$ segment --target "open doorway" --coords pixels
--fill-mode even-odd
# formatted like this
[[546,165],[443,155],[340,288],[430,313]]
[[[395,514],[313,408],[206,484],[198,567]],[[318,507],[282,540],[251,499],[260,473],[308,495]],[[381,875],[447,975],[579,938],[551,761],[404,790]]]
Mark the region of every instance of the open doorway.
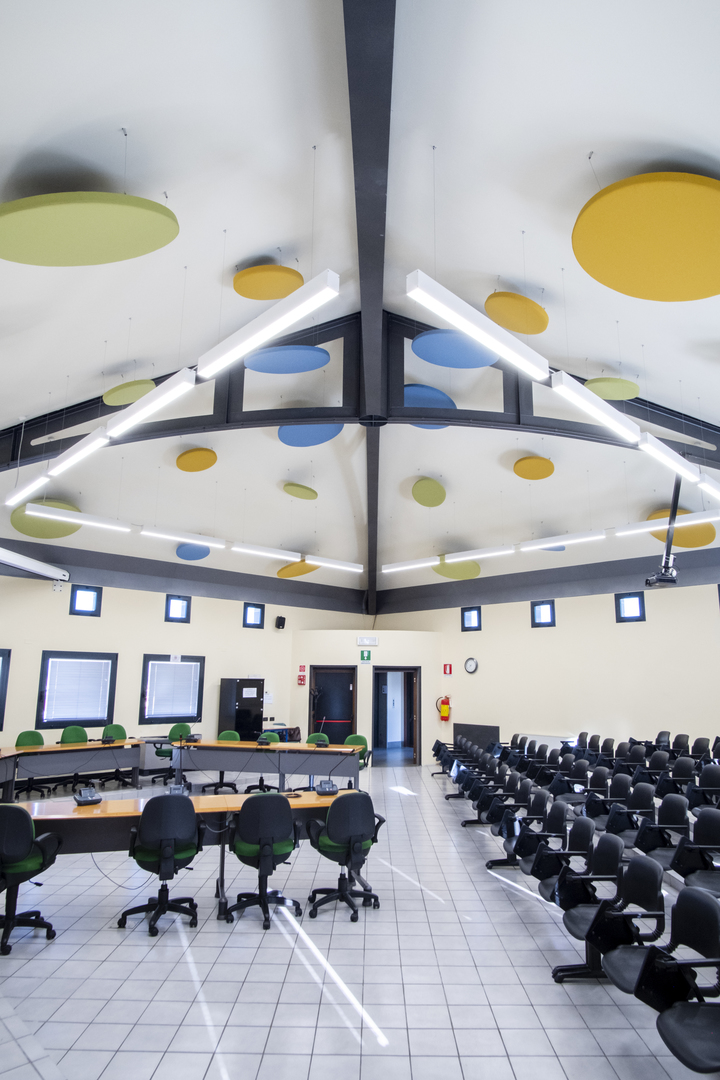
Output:
[[389,667],[385,668],[374,668],[373,679],[373,766],[421,765],[421,746],[420,685],[420,667],[407,668]]

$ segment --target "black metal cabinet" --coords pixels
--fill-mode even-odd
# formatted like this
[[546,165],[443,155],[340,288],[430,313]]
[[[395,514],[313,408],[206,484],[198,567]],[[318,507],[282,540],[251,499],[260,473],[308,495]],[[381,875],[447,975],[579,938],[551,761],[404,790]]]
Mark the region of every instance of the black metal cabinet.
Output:
[[263,731],[264,679],[221,679],[218,725],[218,734],[228,730],[235,730],[243,741],[255,741]]

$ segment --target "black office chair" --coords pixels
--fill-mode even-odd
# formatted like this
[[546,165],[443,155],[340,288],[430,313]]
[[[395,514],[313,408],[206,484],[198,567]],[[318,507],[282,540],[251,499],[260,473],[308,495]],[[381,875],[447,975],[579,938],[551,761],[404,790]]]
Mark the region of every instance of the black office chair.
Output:
[[258,793],[247,799],[235,817],[233,834],[228,842],[228,848],[244,864],[258,870],[258,892],[238,892],[236,903],[227,909],[226,921],[231,924],[235,913],[257,905],[263,913],[263,927],[266,931],[270,927],[269,904],[291,907],[299,918],[303,911],[297,901],[284,897],[280,891],[267,889],[268,879],[280,863],[286,862],[298,844],[298,833],[293,821],[292,812],[289,801],[284,795],[272,793]]
[[[636,994],[652,1006],[652,995],[647,980],[643,991],[640,987],[641,976],[650,959],[657,962],[659,950],[663,953],[662,960],[672,955],[679,946],[691,949],[704,959],[715,958],[715,965],[720,965],[720,904],[702,889],[687,888],[680,891],[671,913],[671,932],[669,942],[649,957],[650,947],[643,943],[622,945],[606,953],[602,959],[603,971],[614,985],[626,994]],[[720,996],[720,988],[703,988],[702,993],[711,996]],[[686,988],[686,997],[693,996],[689,982]],[[672,963],[673,970],[682,970],[682,964]],[[688,960],[688,967],[699,966]]]
[[18,926],[45,930],[47,940],[53,939],[56,935],[51,923],[43,919],[39,910],[34,910],[17,913],[17,904],[20,884],[35,877],[54,863],[62,843],[61,837],[51,833],[45,833],[36,838],[33,819],[24,807],[4,803],[0,808],[0,891],[6,891],[5,915],[0,915],[2,934],[0,941],[0,954],[7,955],[12,951],[9,942],[11,931]]
[[632,784],[634,786],[640,783],[648,783],[656,786],[661,776],[663,776],[667,770],[669,759],[669,752],[660,750],[657,750],[652,752],[647,764],[639,763],[632,776]]
[[565,850],[558,851],[547,847],[538,849],[535,859],[537,868],[530,873],[539,880],[538,893],[546,902],[554,902],[555,890],[563,869],[572,865],[571,860],[584,859],[585,865],[577,869],[580,874],[589,874],[593,849],[593,840],[595,829],[594,822],[587,818],[577,818],[570,829]]
[[720,807],[720,765],[710,764],[703,767],[697,782],[691,781],[686,785],[685,794],[688,799],[691,812],[696,816],[703,807]]
[[710,739],[705,737],[695,739],[690,751],[690,756],[699,761],[703,759],[709,761],[710,757]]
[[[611,834],[602,834],[592,852],[590,869],[587,874],[578,875],[569,870],[562,871],[556,887],[557,893],[555,899],[564,909],[563,921],[565,928],[574,939],[585,942],[585,964],[557,965],[552,972],[553,979],[559,983],[569,979],[603,978],[600,953],[586,941],[586,935],[598,912],[600,903],[596,886],[600,884],[615,886],[614,904],[619,900],[617,888],[621,873],[624,848],[621,840]],[[578,901],[569,906],[561,903],[561,881],[566,890],[566,896],[573,890]]]
[[[316,918],[319,907],[332,902],[341,901],[351,908],[351,921],[355,922],[359,919],[355,899],[362,899],[364,907],[380,908],[379,899],[360,873],[372,845],[377,842],[379,829],[386,822],[383,817],[376,814],[370,796],[364,792],[356,791],[343,793],[329,806],[325,825],[313,820],[308,822],[307,831],[311,845],[324,857],[339,864],[343,868],[339,876],[337,889],[325,888],[314,888],[308,898],[311,905],[309,912],[310,918]],[[362,886],[361,890],[351,888],[356,882]]]
[[673,759],[684,756],[689,756],[689,735],[682,733],[676,735],[673,741],[670,752],[671,754],[671,759]]
[[685,756],[677,757],[673,763],[671,772],[666,768],[656,781],[656,797],[662,799],[665,795],[673,793],[678,794],[684,794],[687,784],[694,778],[695,768],[695,763],[692,758]]
[[129,854],[141,868],[158,875],[161,884],[158,896],[141,905],[125,910],[118,920],[118,927],[125,928],[128,916],[151,912],[148,929],[150,936],[158,936],[157,923],[160,917],[170,911],[190,917],[190,927],[197,927],[197,905],[193,897],[180,897],[170,900],[168,882],[182,869],[188,866],[202,848],[204,824],[196,819],[194,806],[189,797],[182,795],[165,795],[150,799],[144,807],[138,828],[132,828]]
[[609,777],[610,771],[608,767],[595,767],[584,792],[564,794],[559,796],[557,801],[564,802],[572,807],[575,814],[584,816],[583,811],[590,795],[602,800],[606,799],[608,792]]
[[720,809],[707,807],[700,810],[694,825],[692,841],[687,837],[682,837],[678,844],[669,868],[684,878],[686,886],[702,888],[720,897],[720,868],[716,868],[713,856],[720,853]]
[[616,804],[612,807],[606,823],[606,830],[611,833],[620,836],[624,843],[626,848],[633,848],[643,819],[647,819],[654,823],[655,819],[654,788],[650,784],[638,784],[629,794],[624,805]]
[[548,761],[548,744],[540,744],[537,748],[533,759],[529,761],[527,769],[525,771],[526,776],[531,779],[536,779],[539,773]]
[[592,817],[595,822],[597,831],[601,832],[605,830],[612,809],[615,804],[625,804],[631,792],[631,779],[627,774],[623,774],[612,777],[607,798],[603,799],[589,793],[584,806],[584,815]]
[[[620,882],[617,901],[603,901],[586,935],[586,941],[604,956],[626,944],[641,945],[653,943],[661,937],[665,927],[665,916],[662,890],[663,870],[658,863],[644,855],[638,855],[632,859],[624,870]],[[646,934],[636,925],[636,920],[655,921],[655,928]],[[603,960],[603,973],[608,974]]]
[[552,838],[565,838],[567,807],[561,803],[553,803],[548,806],[549,794],[543,790],[544,800],[544,809],[540,820],[536,812],[535,795],[531,801],[528,815],[524,818],[518,836],[513,835],[504,840],[503,847],[507,857],[486,861],[486,868],[525,866],[527,873],[532,866],[535,854],[540,844]]
[[676,853],[677,844],[681,837],[689,837],[688,801],[683,795],[669,794],[664,797],[658,810],[656,824],[646,817],[641,821],[639,830],[635,839],[635,847],[658,862],[664,870],[668,870]]

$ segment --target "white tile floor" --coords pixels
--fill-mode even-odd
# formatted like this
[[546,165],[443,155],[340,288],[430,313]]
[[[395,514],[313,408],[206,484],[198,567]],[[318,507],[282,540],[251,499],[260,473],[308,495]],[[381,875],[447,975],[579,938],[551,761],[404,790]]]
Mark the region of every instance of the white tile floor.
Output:
[[[381,910],[361,909],[359,923],[351,924],[347,908],[326,907],[299,926],[278,912],[268,933],[262,931],[259,910],[248,912],[231,926],[216,920],[213,896],[218,850],[208,847],[175,881],[175,892],[194,895],[199,905],[199,927],[190,931],[186,919],[163,917],[158,938],[149,938],[143,918],[120,931],[115,924],[121,910],[156,892],[157,883],[121,853],[61,857],[43,877],[42,892],[25,885],[26,906],[39,905],[58,931],[55,941],[20,930],[14,933],[12,955],[0,958],[0,992],[68,1080],[375,1080],[661,1080],[694,1076],[670,1056],[655,1031],[655,1012],[600,982],[554,985],[549,972],[554,964],[581,960],[580,953],[562,927],[561,912],[489,875],[484,864],[500,847],[486,829],[462,829],[458,821],[468,814],[469,803],[442,799],[450,784],[427,767],[373,769],[361,779],[387,823],[367,865],[367,877],[381,898]],[[337,871],[305,842],[271,882],[304,905],[312,885],[333,885]],[[229,858],[227,894],[255,887],[255,874]],[[509,870],[507,878],[526,888],[529,879]],[[10,1071],[13,1080],[36,1080],[37,1074]]]

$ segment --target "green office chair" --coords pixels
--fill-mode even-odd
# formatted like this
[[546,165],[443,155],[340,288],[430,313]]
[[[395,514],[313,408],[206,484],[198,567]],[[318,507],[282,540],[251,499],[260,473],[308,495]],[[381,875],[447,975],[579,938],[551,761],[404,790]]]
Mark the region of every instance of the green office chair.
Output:
[[[277,792],[279,789],[275,786],[267,784],[264,780],[264,776],[261,774],[258,784],[248,786],[245,790],[245,794],[249,794],[253,792],[268,792],[273,791]],[[263,735],[269,743],[280,743],[279,735],[273,731],[264,731]]]
[[234,830],[227,846],[242,863],[258,870],[258,893],[242,892],[237,895],[237,903],[227,909],[226,922],[233,922],[235,911],[243,911],[250,907],[259,906],[263,914],[263,927],[266,931],[270,927],[269,904],[291,907],[299,918],[303,912],[297,901],[285,897],[277,890],[267,891],[268,878],[279,864],[288,860],[292,852],[298,845],[298,832],[293,820],[290,804],[282,794],[262,793],[253,796],[244,802],[234,821]]
[[[80,744],[88,742],[88,737],[86,729],[79,725],[69,725],[62,729],[60,744]],[[72,783],[72,790],[74,793],[81,782],[80,778],[80,774],[76,772],[71,776],[67,776],[63,777],[56,782],[52,788],[53,794],[60,786],[65,787]]]
[[9,936],[16,926],[44,929],[48,940],[54,939],[56,933],[51,924],[43,919],[39,910],[25,911],[17,915],[17,903],[20,884],[36,876],[54,863],[62,842],[61,837],[48,832],[36,838],[33,820],[25,808],[9,804],[0,805],[0,891],[6,890],[5,914],[0,916],[2,935],[0,942],[0,953],[7,956],[11,951]]
[[324,733],[320,732],[316,732],[309,735],[306,741],[309,744],[320,744],[324,746],[329,745],[329,737]]
[[359,756],[359,769],[361,770],[369,767],[372,754],[372,750],[368,750],[368,743],[366,737],[358,734],[352,734],[347,737],[345,741],[345,745],[357,745],[362,747]]
[[[235,784],[231,782],[225,782],[224,777],[224,770],[219,770],[219,781],[215,783],[209,783],[202,786],[202,792],[205,792],[208,788],[212,788],[216,796],[222,788],[226,787],[236,794],[239,794]],[[240,734],[234,730],[227,730],[218,734],[218,741],[240,742]]]
[[[171,727],[168,736],[168,740],[172,743],[185,738],[191,733],[190,725],[186,723],[177,723]],[[164,786],[174,781],[175,772],[171,765],[167,770],[157,775],[153,776],[152,781],[153,785],[158,780],[162,779]],[[172,759],[173,746],[167,747],[159,744],[155,744],[155,752],[157,757],[161,758]],[[183,782],[187,781],[183,775]]]
[[193,803],[186,795],[169,795],[150,799],[144,807],[138,828],[132,828],[129,855],[137,861],[141,869],[157,874],[161,882],[158,896],[147,903],[124,911],[118,920],[118,927],[125,928],[128,916],[151,912],[148,929],[150,936],[158,936],[157,923],[160,917],[170,911],[190,916],[190,927],[197,927],[197,905],[193,897],[179,897],[171,900],[167,883],[182,869],[188,866],[202,848],[205,824],[197,820]]
[[[51,785],[41,786],[35,777],[28,777],[25,782],[25,786],[16,790],[15,795],[15,799],[19,799],[21,794],[29,796],[31,792],[35,791],[39,793],[41,798],[51,793]],[[34,730],[28,730],[20,733],[16,740],[15,747],[18,748],[44,745],[44,739],[41,732]]]
[[[120,768],[116,768],[113,772],[104,773],[100,775],[99,779],[102,786],[108,781],[115,781],[123,788],[129,787],[133,786],[132,781],[132,773],[130,769],[123,772]],[[107,724],[103,729],[101,739],[106,740],[111,739],[118,742],[127,740],[127,734],[126,730],[121,724]]]
[[[331,902],[342,901],[351,909],[351,921],[358,922],[358,911],[354,899],[362,899],[364,907],[380,908],[379,899],[359,873],[373,844],[377,842],[379,829],[386,820],[375,813],[370,795],[363,791],[341,793],[329,806],[325,826],[315,820],[307,822],[307,831],[311,845],[327,859],[339,863],[342,868],[338,881],[337,889],[325,888],[314,888],[308,898],[312,906],[309,912],[310,918],[316,918],[319,907]],[[351,888],[356,882],[362,886],[362,891]]]

